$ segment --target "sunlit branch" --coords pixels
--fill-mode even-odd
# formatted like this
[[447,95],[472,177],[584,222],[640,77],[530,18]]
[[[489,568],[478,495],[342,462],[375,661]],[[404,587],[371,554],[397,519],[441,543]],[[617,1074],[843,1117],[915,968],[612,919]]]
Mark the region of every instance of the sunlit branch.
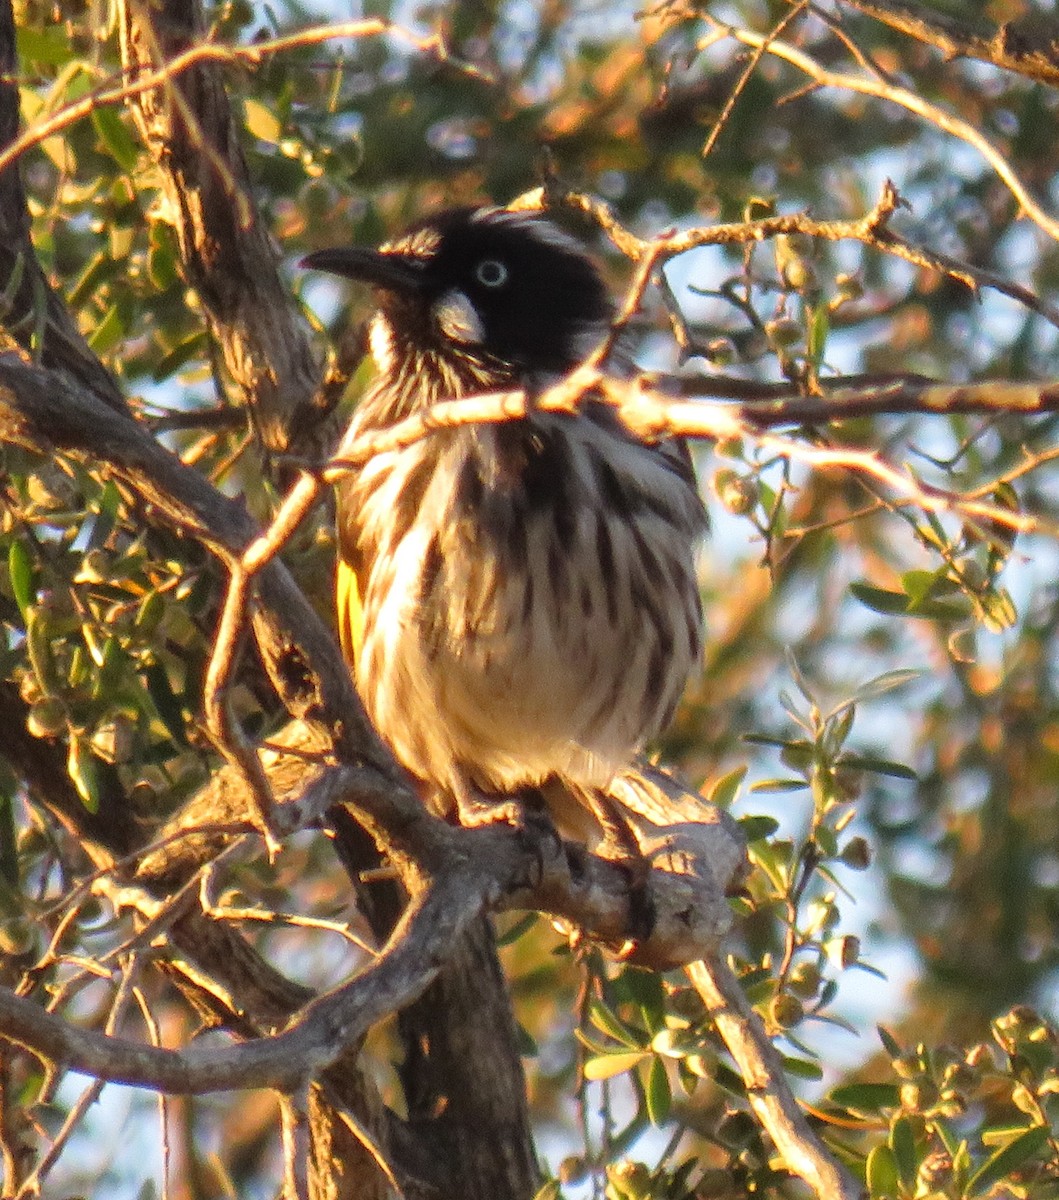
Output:
[[620,223],[608,205],[590,196],[553,187],[535,189],[512,202],[512,209],[540,210],[553,206],[567,206],[582,212],[601,227],[619,250],[638,263],[649,254],[658,264],[702,246],[750,244],[793,233],[824,241],[856,240],[875,250],[956,279],[974,291],[985,286],[1006,294],[1059,327],[1059,308],[1038,297],[1031,290],[992,272],[941,253],[915,245],[889,229],[889,220],[902,202],[893,184],[888,180],[876,205],[861,218],[853,220],[819,221],[803,212],[776,215],[755,220],[700,227],[652,239],[639,239]]
[[91,115],[97,109],[118,103],[164,85],[195,66],[210,62],[225,64],[244,63],[255,66],[273,55],[334,40],[386,36],[397,38],[421,53],[434,56],[439,61],[488,82],[491,78],[478,68],[452,56],[437,35],[421,36],[389,21],[376,18],[311,27],[298,32],[244,46],[205,42],[190,48],[155,70],[138,74],[133,83],[103,84],[75,102],[64,106],[46,120],[35,122],[21,135],[0,152],[0,174],[29,149]]
[[905,34],[936,48],[948,57],[962,56],[976,59],[1054,86],[1059,80],[1054,48],[1059,34],[1059,25],[1053,16],[1038,9],[1030,9],[1020,17],[995,25],[970,15],[956,16],[930,5],[901,0],[843,0],[846,4]]
[[730,36],[748,46],[755,47],[764,46],[765,51],[792,64],[810,77],[821,87],[831,87],[873,96],[896,104],[919,116],[940,130],[960,139],[978,151],[1003,181],[1029,218],[1053,239],[1059,240],[1059,222],[1040,207],[1004,156],[978,129],[913,92],[875,79],[832,71],[822,66],[808,54],[780,40],[768,40],[765,36],[743,28],[727,27]]
[[787,1168],[806,1182],[821,1200],[859,1200],[862,1190],[845,1172],[812,1131],[787,1084],[781,1057],[770,1041],[739,983],[721,956],[689,965],[687,973],[738,1067],[747,1089],[748,1102],[776,1146]]
[[710,131],[700,153],[704,159],[711,153],[728,121],[740,96],[744,91],[757,68],[769,42],[777,38],[808,8],[809,0],[798,0],[787,12],[783,13],[766,36],[766,40],[754,51],[728,95],[722,110]]
[[673,436],[716,441],[741,437],[777,456],[818,469],[841,469],[882,482],[898,500],[914,503],[928,511],[949,512],[976,522],[989,522],[1021,532],[1052,532],[1051,527],[1034,516],[928,484],[889,463],[876,450],[818,445],[770,431],[783,425],[827,425],[846,417],[890,413],[948,414],[961,413],[1036,415],[1059,410],[1059,384],[1036,385],[993,381],[975,386],[902,381],[895,387],[845,391],[837,389],[821,397],[793,395],[763,403],[737,404],[706,400],[674,400],[659,388],[665,384],[659,375],[636,380],[617,380],[585,366],[531,402],[522,392],[498,393],[440,403],[389,428],[363,436],[339,458],[330,460],[320,477],[333,482],[375,456],[405,447],[439,430],[466,424],[495,423],[520,418],[532,411],[572,411],[588,396],[612,404],[631,431],[648,441]]

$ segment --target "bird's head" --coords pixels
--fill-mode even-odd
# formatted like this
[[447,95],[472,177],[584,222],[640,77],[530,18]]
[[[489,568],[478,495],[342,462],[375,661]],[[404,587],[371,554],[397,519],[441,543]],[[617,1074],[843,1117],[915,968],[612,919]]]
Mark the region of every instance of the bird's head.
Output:
[[495,208],[463,208],[444,211],[412,226],[405,234],[377,248],[345,247],[317,251],[302,260],[302,266],[360,280],[375,287],[380,309],[373,333],[373,349],[383,372],[429,371],[431,363],[457,378],[462,392],[559,375],[575,366],[595,346],[612,314],[608,294],[595,266],[575,241],[541,216]]

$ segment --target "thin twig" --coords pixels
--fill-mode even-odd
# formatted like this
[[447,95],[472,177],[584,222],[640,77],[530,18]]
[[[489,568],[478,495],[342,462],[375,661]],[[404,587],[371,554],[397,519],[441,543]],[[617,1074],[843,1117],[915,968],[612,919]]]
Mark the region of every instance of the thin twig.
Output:
[[132,83],[104,84],[75,102],[65,106],[48,119],[31,124],[24,133],[0,152],[0,174],[29,149],[89,116],[95,111],[162,86],[187,71],[206,62],[259,64],[270,56],[339,39],[391,36],[403,41],[422,53],[436,55],[440,61],[476,78],[492,83],[491,76],[451,55],[437,35],[420,36],[398,25],[382,19],[368,19],[313,27],[295,33],[265,40],[248,46],[236,46],[213,42],[206,42],[193,46],[155,70],[139,74]]
[[1059,240],[1059,222],[1042,209],[1002,153],[974,126],[908,90],[867,77],[834,72],[822,66],[809,55],[793,46],[746,29],[728,26],[730,36],[748,46],[764,48],[765,52],[787,61],[808,75],[820,85],[873,96],[896,104],[921,117],[940,130],[960,139],[977,150],[992,167],[1018,202],[1027,216],[1053,239]]
[[792,22],[805,11],[809,4],[809,0],[798,0],[775,24],[766,36],[766,42],[753,50],[739,78],[729,92],[722,110],[710,131],[699,155],[704,159],[711,153],[731,115],[739,97],[745,89],[765,52],[768,42],[779,37]]
[[[893,491],[898,499],[914,503],[929,511],[954,513],[965,519],[992,522],[1019,532],[1053,532],[1050,525],[1036,517],[928,484],[886,462],[876,451],[849,447],[817,446],[795,438],[767,432],[771,427],[794,424],[829,424],[843,417],[883,412],[917,412],[926,414],[1015,412],[1025,415],[1059,411],[1059,385],[1008,383],[1001,381],[959,386],[904,381],[891,389],[843,392],[839,390],[823,396],[796,396],[763,404],[738,405],[704,401],[673,400],[644,379],[618,380],[584,367],[533,401],[534,411],[572,411],[588,395],[608,401],[635,435],[648,440],[675,437],[721,440],[745,437],[781,458],[816,468],[838,468],[873,478]],[[504,422],[526,416],[528,402],[522,392],[507,392],[439,403],[385,430],[366,434],[323,468],[320,478],[333,482],[377,455],[403,448],[437,431],[461,425]]]

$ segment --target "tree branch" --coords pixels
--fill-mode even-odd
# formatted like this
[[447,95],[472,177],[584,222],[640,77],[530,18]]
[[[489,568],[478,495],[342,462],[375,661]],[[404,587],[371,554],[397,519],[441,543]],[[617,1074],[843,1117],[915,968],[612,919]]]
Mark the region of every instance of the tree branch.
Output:
[[974,58],[1053,86],[1059,83],[1059,57],[1055,51],[1059,41],[1059,22],[1044,12],[1035,11],[998,25],[972,17],[957,16],[908,0],[842,0],[848,5],[888,26],[940,50],[948,56]]
[[715,440],[746,438],[775,455],[818,468],[837,468],[867,475],[886,485],[900,500],[917,504],[926,510],[952,512],[975,523],[989,522],[1024,533],[1051,530],[1050,525],[1035,516],[927,484],[886,462],[877,452],[850,447],[821,446],[767,431],[778,426],[809,424],[824,426],[842,418],[889,413],[951,414],[962,413],[1038,415],[1059,411],[1059,382],[1037,384],[997,381],[974,385],[951,385],[905,377],[891,386],[843,389],[839,381],[822,397],[791,393],[765,402],[740,404],[672,399],[670,392],[700,386],[708,392],[710,380],[700,376],[691,385],[656,373],[631,380],[617,379],[590,368],[581,368],[531,402],[522,392],[495,393],[464,400],[443,401],[384,430],[366,435],[323,468],[322,479],[335,480],[376,455],[408,445],[439,430],[464,424],[504,422],[534,411],[573,412],[586,398],[610,403],[631,432],[645,440],[678,437]]
[[908,90],[873,78],[834,72],[822,66],[806,53],[780,40],[769,40],[764,36],[745,28],[718,26],[727,29],[729,36],[750,47],[764,46],[767,53],[788,62],[806,74],[820,87],[832,87],[872,96],[898,105],[919,116],[944,132],[958,138],[974,148],[989,164],[1004,183],[1030,219],[1052,238],[1059,241],[1059,221],[1046,212],[1030,193],[1004,155],[974,126]]
[[[187,280],[199,295],[228,372],[253,417],[265,447],[273,451],[320,448],[324,439],[319,425],[327,413],[316,404],[319,372],[295,302],[278,274],[279,250],[258,212],[220,64],[202,62],[166,79],[163,85],[138,89],[131,110],[162,177]],[[158,67],[205,38],[200,4],[177,0],[149,6],[131,0],[121,5],[123,62],[133,84],[158,73]]]
[[821,1200],[861,1200],[864,1190],[850,1178],[813,1132],[787,1084],[782,1061],[737,980],[720,955],[687,966],[687,973],[735,1061],[746,1086],[750,1106],[773,1141],[788,1168],[806,1182]]
[[[984,286],[1005,294],[1059,327],[1059,308],[1037,296],[1032,290],[995,273],[936,251],[917,246],[890,229],[890,220],[902,202],[893,184],[887,181],[875,206],[861,218],[852,220],[818,221],[805,212],[782,214],[754,220],[700,227],[653,239],[640,239],[622,226],[608,206],[591,196],[552,186],[535,189],[514,200],[510,208],[541,211],[554,206],[566,206],[586,214],[605,232],[619,250],[638,263],[648,254],[658,264],[700,246],[746,244],[793,234],[826,241],[856,240],[875,250],[953,278],[974,291]],[[780,54],[785,43],[766,43],[770,52]],[[800,52],[794,51],[815,69],[823,70]],[[758,45],[754,35],[747,35],[748,44]],[[729,36],[738,36],[739,31],[729,30]],[[841,76],[842,81],[856,78]]]
[[[265,1086],[289,1091],[315,1076],[380,1019],[406,1006],[428,986],[448,960],[454,945],[487,907],[531,907],[573,922],[598,941],[627,945],[630,916],[629,881],[621,867],[548,839],[528,849],[524,834],[509,827],[454,828],[422,811],[418,846],[443,866],[413,899],[381,953],[347,983],[309,1003],[291,1025],[276,1036],[231,1047],[193,1045],[184,1050],[167,1050],[76,1028],[10,991],[0,990],[0,1034],[58,1065],[103,1079],[182,1095]],[[731,919],[723,894],[741,861],[741,840],[731,825],[693,799],[698,819],[682,826],[657,826],[650,887],[656,913],[655,932],[634,951],[633,959],[664,969],[714,949]],[[655,799],[657,814],[673,811],[665,798]],[[354,805],[365,796],[362,790],[345,797]]]
[[0,312],[5,332],[26,350],[35,353],[45,365],[66,368],[109,407],[123,411],[127,405],[113,378],[89,348],[61,296],[49,284],[40,265],[30,237],[30,220],[15,149],[23,139],[18,137],[20,110],[14,20],[10,0],[0,3],[0,230],[0,290],[7,307]]

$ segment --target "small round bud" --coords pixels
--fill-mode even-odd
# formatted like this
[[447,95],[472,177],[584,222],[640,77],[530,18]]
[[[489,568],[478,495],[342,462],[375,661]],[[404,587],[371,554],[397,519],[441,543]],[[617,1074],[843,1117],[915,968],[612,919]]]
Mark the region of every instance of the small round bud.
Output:
[[986,1043],[978,1043],[970,1048],[967,1052],[964,1060],[969,1067],[976,1070],[991,1070],[995,1065],[992,1048]]
[[741,1111],[730,1111],[724,1116],[717,1128],[717,1138],[724,1145],[731,1148],[740,1148],[748,1144],[757,1132],[758,1126],[749,1113]]
[[902,1107],[911,1112],[920,1113],[925,1111],[937,1103],[940,1094],[938,1088],[929,1080],[922,1079],[902,1085],[900,1089],[900,1098]]
[[845,969],[853,965],[859,960],[861,947],[860,939],[854,935],[847,935],[830,941],[825,944],[824,948],[829,960],[838,968]]
[[585,1175],[588,1168],[584,1158],[580,1156],[569,1156],[560,1163],[558,1170],[559,1181],[564,1184],[570,1184],[578,1182]]
[[625,1160],[607,1167],[606,1174],[608,1183],[606,1194],[609,1200],[647,1200],[651,1193],[651,1182],[650,1173],[644,1163]]
[[749,514],[757,504],[759,495],[757,487],[751,479],[730,469],[723,469],[716,472],[712,481],[712,487],[719,500],[730,513],[739,516]]
[[66,711],[62,701],[55,697],[46,697],[33,703],[27,716],[26,722],[27,728],[31,735],[38,738],[53,738],[65,732],[66,726]]
[[981,591],[988,582],[986,572],[980,563],[972,558],[968,558],[960,565],[960,579],[964,586],[974,591]]
[[795,965],[788,978],[788,986],[791,992],[803,999],[812,999],[817,995],[821,982],[821,971],[815,962],[805,960]]
[[773,1024],[782,1029],[791,1028],[797,1025],[803,1020],[805,1014],[803,1002],[795,996],[787,992],[781,992],[774,996],[769,1007],[769,1017]]
[[736,359],[737,353],[735,345],[729,337],[718,337],[710,340],[703,349],[703,355],[712,365],[720,367],[731,365]]
[[766,323],[765,330],[773,344],[781,348],[788,348],[797,344],[802,339],[802,329],[798,323],[788,318],[783,318]]

